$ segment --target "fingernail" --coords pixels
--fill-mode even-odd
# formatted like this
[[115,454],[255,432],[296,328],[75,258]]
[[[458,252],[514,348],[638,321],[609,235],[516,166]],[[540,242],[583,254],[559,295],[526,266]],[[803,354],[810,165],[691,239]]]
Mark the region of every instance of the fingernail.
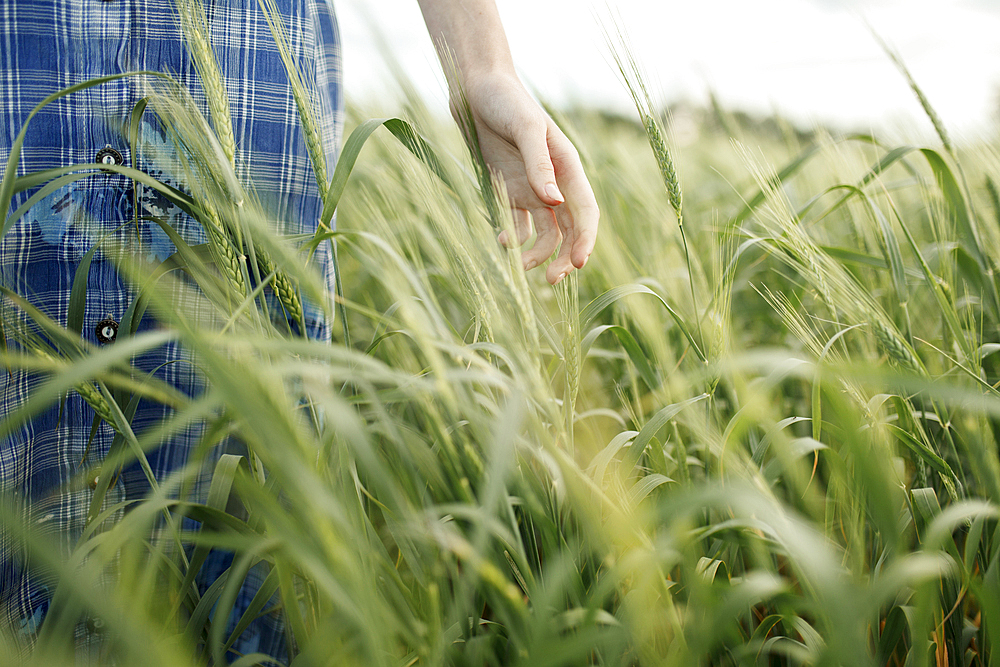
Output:
[[566,274],[566,272],[562,272],[564,273],[560,273],[556,280],[554,284],[558,284],[565,278]]
[[536,267],[539,263],[535,260],[531,260],[527,262],[526,262],[524,266],[524,271],[529,271]]
[[556,184],[551,182],[545,185],[545,192],[550,198],[559,202],[559,203],[563,203],[565,200],[558,188]]

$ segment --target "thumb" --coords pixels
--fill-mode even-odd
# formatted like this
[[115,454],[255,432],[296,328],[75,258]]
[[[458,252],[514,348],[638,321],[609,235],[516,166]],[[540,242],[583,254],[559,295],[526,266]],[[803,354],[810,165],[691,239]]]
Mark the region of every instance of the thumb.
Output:
[[538,126],[532,126],[524,130],[518,139],[517,146],[520,151],[528,181],[536,196],[545,204],[551,206],[556,206],[563,203],[565,199],[557,185],[552,161],[547,140],[547,129],[545,123]]

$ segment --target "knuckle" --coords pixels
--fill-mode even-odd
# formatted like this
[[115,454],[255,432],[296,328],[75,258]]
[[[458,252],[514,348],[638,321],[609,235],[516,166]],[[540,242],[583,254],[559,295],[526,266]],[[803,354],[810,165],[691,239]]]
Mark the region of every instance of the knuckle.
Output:
[[551,161],[547,155],[537,159],[535,167],[537,171],[542,172],[547,174],[554,173],[554,168]]

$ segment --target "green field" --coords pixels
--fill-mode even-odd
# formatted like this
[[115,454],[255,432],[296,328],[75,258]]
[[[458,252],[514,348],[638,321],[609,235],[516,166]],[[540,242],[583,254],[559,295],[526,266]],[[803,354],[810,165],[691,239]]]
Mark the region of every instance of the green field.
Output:
[[[526,665],[987,665],[1000,638],[1000,217],[1000,157],[993,142],[953,145],[928,106],[940,135],[927,144],[896,145],[875,136],[799,130],[777,118],[758,122],[720,108],[697,112],[682,146],[669,140],[669,117],[650,105],[635,74],[628,74],[640,114],[625,119],[584,109],[553,113],[580,150],[603,213],[598,246],[587,267],[553,288],[494,240],[509,220],[502,191],[477,167],[456,128],[407,95],[393,114],[408,121],[368,122],[373,112],[351,108],[347,143],[325,201],[338,229],[307,238],[276,238],[250,197],[236,206],[231,165],[207,149],[188,165],[207,184],[187,203],[212,232],[206,248],[181,247],[175,260],[191,280],[158,275],[147,306],[195,353],[212,388],[196,400],[129,376],[131,354],[162,343],[164,332],[146,333],[98,350],[81,344],[59,324],[46,321],[8,293],[2,358],[9,368],[42,371],[49,377],[32,410],[79,390],[120,435],[121,463],[143,456],[168,431],[205,419],[211,434],[246,443],[248,456],[220,459],[209,496],[190,503],[182,490],[199,469],[197,460],[116,523],[98,515],[68,560],[25,526],[12,503],[2,507],[5,530],[30,544],[37,563],[57,575],[56,613],[44,624],[31,664],[72,664],[71,630],[83,612],[104,619],[109,653],[122,665],[220,664],[231,639],[218,622],[251,565],[267,569],[265,592],[247,615],[284,612],[296,665]],[[308,251],[335,242],[342,287],[332,345],[297,338],[269,323],[264,300],[239,273],[255,264],[290,313],[301,296],[324,300]],[[128,403],[137,393],[170,402],[178,409],[161,431],[132,434]],[[230,573],[205,593],[192,586],[193,571],[210,546],[237,551]],[[149,103],[191,147],[206,123],[165,93]],[[205,305],[197,316],[172,308],[171,295],[199,284]],[[122,266],[141,285],[152,267]],[[201,521],[200,531],[181,531],[181,515]]]

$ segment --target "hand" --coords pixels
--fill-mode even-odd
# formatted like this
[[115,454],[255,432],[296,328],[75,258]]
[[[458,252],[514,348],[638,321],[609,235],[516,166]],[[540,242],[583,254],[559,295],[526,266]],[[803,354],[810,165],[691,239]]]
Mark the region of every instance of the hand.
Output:
[[490,74],[465,81],[465,91],[476,127],[482,154],[489,168],[500,175],[505,183],[513,215],[516,239],[510,239],[507,231],[500,233],[498,241],[506,247],[521,246],[531,236],[532,221],[537,235],[534,245],[522,254],[524,269],[529,270],[545,262],[558,247],[559,253],[545,271],[548,283],[557,284],[575,268],[583,268],[595,246],[599,211],[593,191],[584,172],[577,150],[563,133],[530,96],[516,77],[508,74]]

